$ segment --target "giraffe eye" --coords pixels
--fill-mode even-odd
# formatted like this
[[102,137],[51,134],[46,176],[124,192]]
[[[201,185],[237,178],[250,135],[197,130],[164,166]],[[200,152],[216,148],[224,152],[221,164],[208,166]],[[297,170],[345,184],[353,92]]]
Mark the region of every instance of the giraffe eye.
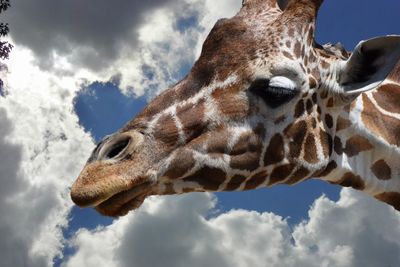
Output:
[[249,90],[253,93],[258,96],[264,101],[266,105],[273,109],[278,107],[288,102],[294,98],[298,93],[296,86],[294,82],[285,77],[277,76],[279,77],[274,77],[270,80],[266,79],[258,79],[253,82],[250,87]]

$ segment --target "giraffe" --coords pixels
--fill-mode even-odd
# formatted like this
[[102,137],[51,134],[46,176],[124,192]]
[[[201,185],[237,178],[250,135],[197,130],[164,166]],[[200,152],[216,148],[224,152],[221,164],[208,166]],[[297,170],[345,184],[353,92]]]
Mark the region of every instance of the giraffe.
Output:
[[361,42],[351,54],[339,45],[319,45],[314,38],[316,16],[323,0],[244,0],[241,9],[233,18],[218,20],[203,45],[201,55],[185,78],[152,100],[142,112],[114,134],[106,137],[97,146],[71,189],[72,200],[81,207],[93,207],[104,216],[122,216],[139,207],[147,196],[180,194],[194,192],[242,191],[282,184],[292,185],[313,178],[363,191],[400,211],[400,62],[400,36],[379,37]]

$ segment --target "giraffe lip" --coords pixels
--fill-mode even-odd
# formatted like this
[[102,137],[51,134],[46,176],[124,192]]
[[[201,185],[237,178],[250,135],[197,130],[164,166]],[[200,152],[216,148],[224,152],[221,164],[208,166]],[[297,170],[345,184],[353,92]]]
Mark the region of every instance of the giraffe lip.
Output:
[[145,198],[151,194],[151,182],[145,182],[140,184],[136,185],[130,189],[119,192],[95,206],[95,209],[101,214],[107,216],[114,217],[118,217],[126,215],[130,211],[136,209],[144,202]]

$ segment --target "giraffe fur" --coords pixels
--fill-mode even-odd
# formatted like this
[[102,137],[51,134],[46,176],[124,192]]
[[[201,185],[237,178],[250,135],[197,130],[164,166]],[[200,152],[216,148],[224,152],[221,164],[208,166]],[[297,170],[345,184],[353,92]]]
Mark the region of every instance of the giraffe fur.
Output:
[[339,45],[318,45],[314,39],[316,15],[323,0],[280,1],[272,0],[245,0],[241,9],[236,16],[218,21],[205,41],[201,54],[187,77],[152,100],[145,109],[117,132],[99,143],[72,188],[71,197],[76,204],[83,207],[92,206],[103,215],[122,216],[139,207],[147,196],[180,194],[192,192],[242,191],[282,184],[292,185],[313,178],[363,191],[400,211],[400,63],[396,64],[400,59],[400,37],[392,36],[377,38],[360,43],[352,54]]

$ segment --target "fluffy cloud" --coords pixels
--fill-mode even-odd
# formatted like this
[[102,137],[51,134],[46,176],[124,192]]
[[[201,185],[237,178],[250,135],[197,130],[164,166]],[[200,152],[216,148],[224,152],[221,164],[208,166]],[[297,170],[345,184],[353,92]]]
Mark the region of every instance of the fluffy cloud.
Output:
[[74,91],[79,89],[73,79],[63,79],[51,74],[42,71],[32,63],[34,58],[28,50],[15,48],[9,64],[9,72],[6,76],[5,83],[8,92],[6,97],[0,97],[0,179],[1,183],[0,196],[0,236],[0,255],[2,266],[50,266],[55,256],[60,255],[63,242],[62,228],[67,225],[67,217],[72,204],[69,198],[68,188],[78,173],[93,146],[92,139],[78,126],[78,118],[71,112]]
[[161,1],[157,0],[143,1],[96,1],[95,7],[83,1],[63,1],[59,3],[48,0],[33,1],[23,0],[14,3],[11,9],[5,13],[5,18],[12,26],[11,36],[15,44],[27,47],[34,53],[36,62],[41,69],[63,76],[76,76],[77,72],[84,71],[96,80],[103,81],[113,80],[118,82],[120,87],[127,93],[132,93],[139,96],[146,94],[150,96],[167,88],[181,76],[181,72],[191,65],[198,54],[206,34],[219,17],[235,15],[240,5],[240,1],[226,0],[215,3],[211,1],[189,0],[175,0]]
[[[338,202],[333,202],[323,197],[317,200],[309,212],[310,220],[299,225],[295,229],[293,233],[294,238],[298,247],[308,249],[317,253],[321,256],[326,255],[328,260],[321,258],[321,266],[397,266],[400,261],[400,215],[397,211],[385,204],[379,202],[363,193],[347,189],[342,189],[340,198]],[[340,261],[337,265],[329,259],[334,259]]]
[[[93,139],[79,126],[77,116],[73,112],[73,99],[80,88],[95,81],[106,81],[112,78],[124,88],[138,95],[144,94],[146,89],[149,96],[164,88],[178,76],[182,66],[191,64],[197,52],[193,49],[204,30],[198,22],[205,12],[205,5],[199,1],[174,1],[136,3],[135,8],[131,7],[132,3],[117,3],[116,14],[105,16],[111,9],[105,1],[97,3],[96,10],[77,2],[53,4],[48,1],[21,1],[13,3],[6,19],[12,26],[11,38],[15,45],[7,70],[1,69],[2,78],[5,82],[5,90],[0,98],[0,179],[2,183],[0,190],[0,236],[0,254],[2,266],[51,266],[55,256],[61,256],[64,241],[62,230],[68,223],[68,215],[73,203],[69,199],[69,188],[93,147]],[[110,28],[98,30],[101,25]]]
[[114,1],[100,0],[92,3],[76,0],[55,2],[50,0],[33,1],[25,0],[12,2],[12,7],[6,14],[6,18],[13,27],[13,38],[17,43],[28,47],[34,51],[43,67],[51,67],[54,63],[53,53],[63,56],[72,56],[74,63],[79,63],[89,68],[98,69],[107,66],[107,62],[114,61],[118,56],[121,46],[125,43],[135,46],[137,39],[137,31],[143,19],[143,14],[147,13],[156,8],[167,5],[169,1],[152,0],[144,1],[128,1],[120,0]]
[[358,266],[362,267],[375,266],[396,266],[400,261],[400,215],[393,209],[358,192],[344,189],[338,202],[331,201],[325,197],[317,199],[309,212],[310,219],[292,227],[281,217],[271,213],[263,213],[241,210],[236,210],[210,217],[210,212],[215,207],[216,199],[207,194],[192,194],[178,197],[162,198],[154,198],[146,202],[142,208],[126,217],[117,221],[111,226],[100,228],[94,231],[80,230],[72,242],[77,251],[65,264],[66,267],[82,266],[153,266],[261,266],[295,266],[314,267],[329,266],[342,267]]

